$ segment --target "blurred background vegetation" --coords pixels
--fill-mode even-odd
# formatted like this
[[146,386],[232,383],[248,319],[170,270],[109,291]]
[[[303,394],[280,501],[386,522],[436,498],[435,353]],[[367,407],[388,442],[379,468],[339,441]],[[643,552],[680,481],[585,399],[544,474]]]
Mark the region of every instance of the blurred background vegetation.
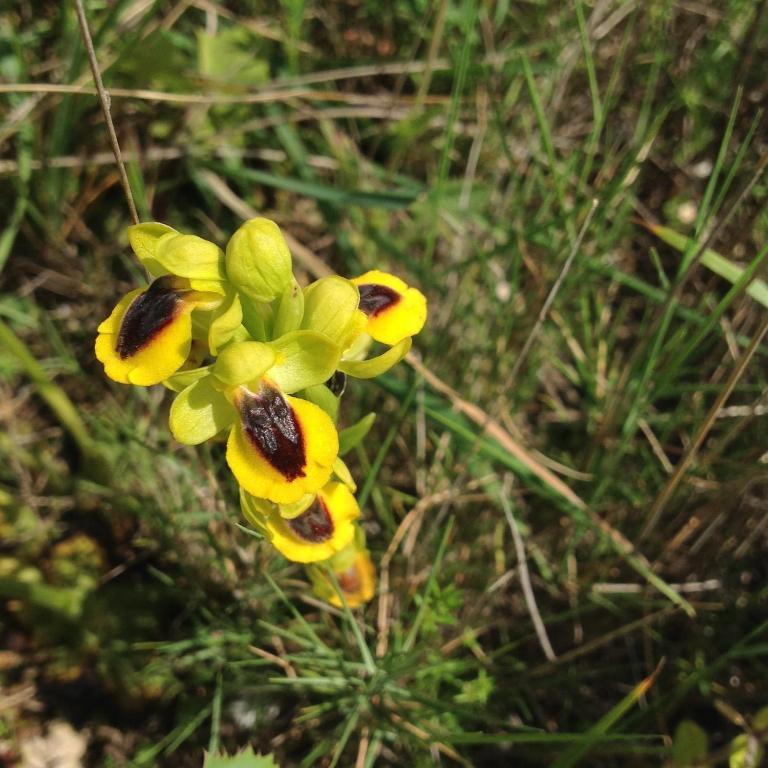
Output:
[[225,2],[210,0],[93,0],[85,3],[139,213],[223,244],[245,217],[273,217],[293,239],[296,265],[308,278],[319,261],[347,276],[378,266],[402,275],[429,295],[431,314],[411,365],[345,394],[344,423],[378,410],[373,435],[348,458],[359,481],[365,527],[379,572],[379,596],[353,618],[312,598],[305,575],[239,527],[236,491],[219,447],[179,447],[168,435],[166,391],[116,386],[105,378],[92,352],[95,329],[120,296],[144,280],[123,235],[129,220],[72,3],[17,3],[0,9],[0,726],[0,764],[123,766],[200,766],[204,749],[229,751],[251,745],[284,766],[573,765],[760,766],[768,723],[768,486],[766,305],[766,131],[768,23],[765,0],[456,0]]

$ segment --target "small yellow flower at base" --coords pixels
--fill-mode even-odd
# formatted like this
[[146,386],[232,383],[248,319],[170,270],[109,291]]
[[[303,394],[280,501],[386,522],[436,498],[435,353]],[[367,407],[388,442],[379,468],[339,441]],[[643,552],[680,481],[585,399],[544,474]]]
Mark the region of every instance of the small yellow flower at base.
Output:
[[318,564],[307,569],[315,595],[336,607],[342,607],[342,601],[322,565],[327,565],[333,572],[347,604],[351,608],[356,608],[370,601],[375,595],[376,578],[374,565],[367,550],[357,540],[361,536],[356,536],[347,548],[333,557],[325,564]]
[[292,504],[307,494],[316,494],[330,478],[339,447],[337,431],[330,417],[317,405],[301,399],[285,395],[267,379],[262,379],[259,392],[253,392],[243,386],[234,393],[234,401],[239,417],[230,434],[227,446],[227,461],[239,484],[252,496],[263,498],[278,504]]
[[210,300],[209,296],[189,289],[187,281],[165,276],[153,281],[149,288],[133,290],[121,300],[107,319],[99,325],[95,348],[96,357],[104,366],[106,375],[117,382],[148,386],[159,383],[181,368],[189,356],[192,338],[191,311],[202,301]]
[[301,514],[290,519],[284,518],[276,508],[263,520],[266,533],[274,547],[289,560],[302,563],[311,563],[326,560],[342,550],[351,542],[355,534],[354,520],[358,518],[360,511],[354,497],[342,483],[329,482],[321,489],[313,503]]
[[426,322],[427,312],[427,304],[425,296],[418,290],[409,286],[398,277],[378,270],[373,270],[351,280],[358,288],[360,295],[359,309],[367,316],[368,320],[365,330],[372,338],[387,345],[394,346],[404,339],[415,335],[420,332]]

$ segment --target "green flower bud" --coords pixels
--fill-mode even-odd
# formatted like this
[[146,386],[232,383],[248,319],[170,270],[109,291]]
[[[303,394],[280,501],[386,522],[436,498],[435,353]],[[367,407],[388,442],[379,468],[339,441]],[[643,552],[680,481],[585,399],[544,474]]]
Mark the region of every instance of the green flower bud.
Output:
[[366,318],[358,312],[359,294],[358,289],[347,279],[337,276],[330,276],[317,280],[304,290],[304,312],[301,327],[305,329],[323,333],[345,349],[365,326]]
[[291,255],[280,229],[273,221],[265,218],[256,218],[245,222],[234,234],[227,245],[226,252],[226,269],[228,277],[237,288],[256,301],[269,302],[281,295],[291,283],[292,277]]

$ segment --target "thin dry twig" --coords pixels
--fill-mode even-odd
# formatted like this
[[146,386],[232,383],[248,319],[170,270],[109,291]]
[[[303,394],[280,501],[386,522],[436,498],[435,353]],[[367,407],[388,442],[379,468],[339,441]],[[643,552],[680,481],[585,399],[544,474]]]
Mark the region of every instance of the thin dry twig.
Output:
[[96,88],[106,125],[111,146],[119,172],[121,182],[133,224],[139,224],[139,218],[129,181],[123,160],[115,128],[111,114],[111,102],[109,94],[104,87],[85,11],[82,0],[75,0],[75,4],[78,20]]
[[591,207],[556,280],[551,289],[527,338],[525,343],[516,360],[509,377],[509,381],[516,381],[517,376],[546,318],[550,308],[556,297],[568,273],[577,254],[587,230],[597,208],[598,200],[593,198]]
[[249,644],[248,650],[254,654],[280,667],[285,673],[287,677],[296,678],[297,674],[294,668],[289,662],[277,655],[265,650]]
[[526,603],[536,634],[545,656],[550,661],[555,661],[557,657],[554,651],[546,631],[546,628],[539,612],[529,573],[524,543],[515,519],[508,497],[512,479],[511,474],[506,474],[499,499],[513,537],[518,564],[521,585]]
[[[307,88],[273,89],[266,88],[256,92],[248,92],[239,94],[171,92],[148,89],[112,88],[108,96],[113,97],[182,105],[233,105],[281,102],[293,99],[301,99],[309,101],[350,103],[377,106],[391,103],[391,97],[336,91],[321,91]],[[26,93],[50,95],[61,94],[102,96],[99,89],[76,84],[26,83],[0,84],[0,93]],[[444,105],[448,100],[448,96],[425,96],[426,103],[433,105]],[[416,97],[401,96],[396,99],[396,105],[412,105]]]

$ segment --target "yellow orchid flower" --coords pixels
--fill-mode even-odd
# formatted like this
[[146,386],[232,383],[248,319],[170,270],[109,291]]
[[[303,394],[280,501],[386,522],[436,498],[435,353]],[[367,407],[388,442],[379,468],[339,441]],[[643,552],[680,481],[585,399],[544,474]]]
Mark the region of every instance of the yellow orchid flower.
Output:
[[245,518],[264,533],[279,552],[293,562],[310,563],[325,560],[343,550],[355,537],[354,521],[359,517],[360,511],[353,495],[344,484],[331,480],[315,496],[311,496],[298,507],[292,510],[290,519],[282,515],[286,508],[266,503],[263,499],[255,498],[245,491],[241,492],[241,507]]
[[354,539],[343,549],[324,563],[308,567],[307,571],[313,586],[313,592],[320,598],[337,607],[342,607],[341,599],[322,565],[327,565],[332,571],[347,604],[351,608],[359,607],[370,601],[374,597],[376,584],[375,569],[369,553],[365,547],[364,535],[361,529],[357,527]]
[[256,392],[241,386],[234,394],[234,402],[239,418],[230,433],[227,445],[227,461],[239,484],[252,495],[268,499],[276,503],[290,503],[316,491],[329,479],[338,453],[338,434],[330,417],[318,406],[308,401],[285,395],[265,376]]
[[391,346],[396,345],[405,339],[419,333],[425,324],[427,315],[427,304],[425,296],[418,290],[409,286],[398,277],[378,270],[373,270],[351,280],[358,288],[360,296],[359,309],[368,317],[365,331],[375,340]]
[[310,494],[314,495],[330,479],[339,451],[338,433],[331,417],[318,405],[290,394],[324,381],[334,369],[339,352],[337,346],[318,333],[303,330],[290,333],[269,344],[249,341],[232,343],[221,352],[215,364],[179,394],[171,407],[170,426],[174,437],[182,443],[199,444],[228,428],[227,461],[239,484],[250,494],[280,504],[291,504]]
[[118,382],[147,386],[159,383],[177,371],[186,361],[190,351],[192,339],[192,327],[191,312],[198,307],[209,307],[218,303],[221,297],[215,293],[193,290],[188,279],[165,275],[154,280],[149,287],[132,291],[119,302],[108,318],[99,325],[95,348],[96,357],[104,366],[106,375]]
[[118,382],[147,386],[159,383],[178,371],[187,362],[194,333],[192,311],[203,310],[204,320],[196,331],[205,338],[211,353],[216,354],[218,347],[226,343],[240,324],[242,313],[238,296],[226,283],[223,252],[218,246],[197,236],[183,234],[156,221],[128,227],[128,238],[135,255],[147,270],[152,280],[147,288],[134,290],[121,299],[109,317],[99,325],[95,348],[96,358],[104,364],[106,375]]

